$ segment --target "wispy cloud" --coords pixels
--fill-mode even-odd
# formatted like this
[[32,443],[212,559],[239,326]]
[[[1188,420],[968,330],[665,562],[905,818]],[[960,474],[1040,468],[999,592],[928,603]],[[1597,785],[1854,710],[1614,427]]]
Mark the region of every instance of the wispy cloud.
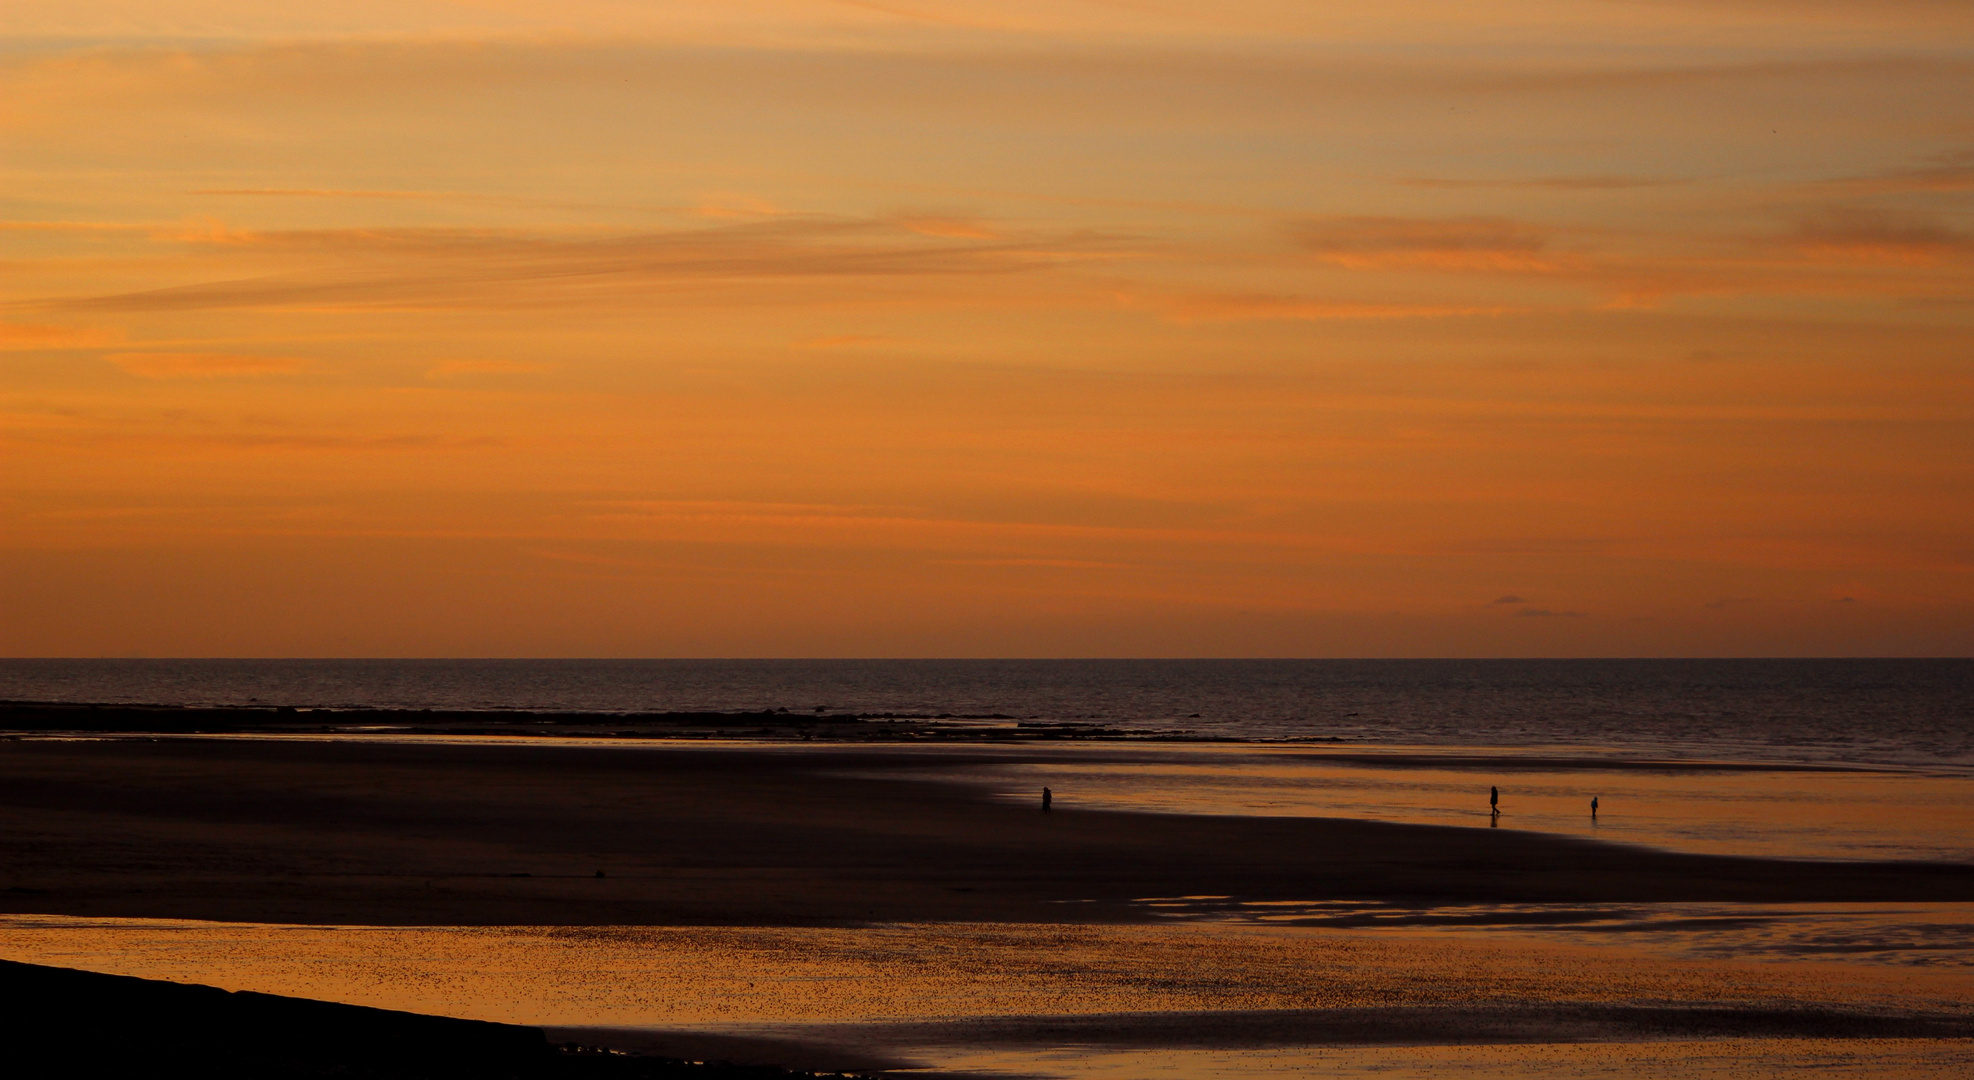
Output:
[[1525,65],[1447,71],[1442,77],[1445,85],[1480,92],[1524,94],[1537,93],[1693,89],[1759,84],[1856,81],[1870,84],[1918,78],[1964,79],[1974,74],[1974,62],[1958,56],[1905,54],[1855,57],[1790,59],[1720,63]]
[[1098,569],[1132,569],[1134,564],[1119,562],[1079,559],[1053,558],[978,558],[974,559],[950,559],[930,560],[936,565],[1000,568]]
[[965,216],[930,214],[907,214],[896,217],[897,223],[910,231],[928,236],[985,240],[996,238],[998,231],[979,219]]
[[415,191],[305,188],[209,188],[190,191],[191,195],[244,197],[423,201],[463,197],[454,193]]
[[95,348],[113,344],[120,340],[120,334],[105,329],[42,324],[0,323],[0,351],[58,350]]
[[554,370],[553,365],[544,363],[494,359],[455,359],[440,361],[428,369],[426,377],[438,379],[476,375],[522,375],[543,374]]
[[1386,217],[1331,217],[1300,220],[1289,227],[1295,243],[1320,259],[1354,269],[1413,269],[1548,272],[1565,265],[1562,260],[1545,253],[1551,239],[1547,231],[1525,222],[1496,218],[1427,219]]
[[[1509,218],[1330,217],[1298,219],[1284,226],[1296,246],[1322,263],[1361,272],[1492,277],[1507,283],[1570,285],[1601,297],[1598,308],[1650,307],[1677,296],[1804,296],[1911,299],[1928,303],[1966,291],[1968,274],[1956,266],[1974,256],[1974,237],[1935,215],[1854,205],[1823,205],[1789,210],[1786,230],[1699,232],[1677,237],[1638,232],[1588,233]],[[1528,307],[1554,309],[1554,300]]]
[[1974,234],[1958,231],[1933,216],[1863,207],[1836,206],[1821,208],[1804,216],[1798,223],[1794,238],[1806,253],[1818,258],[1914,264],[1929,264],[1974,255]]
[[302,358],[214,353],[165,352],[128,352],[109,355],[109,360],[130,374],[152,379],[252,377],[296,374],[307,364]]
[[1501,315],[1516,310],[1507,306],[1448,304],[1375,302],[1257,294],[1197,294],[1159,297],[1146,302],[1128,298],[1126,303],[1150,305],[1166,320],[1179,323],[1282,320],[1303,321],[1419,319]]
[[1958,192],[1974,189],[1974,148],[1960,148],[1931,155],[1915,164],[1887,169],[1874,173],[1822,181],[1821,186],[1842,188],[1861,193],[1942,192]]
[[1620,191],[1690,184],[1691,180],[1643,176],[1611,175],[1582,175],[1541,177],[1495,178],[1401,177],[1394,182],[1410,187],[1451,190],[1498,189],[1524,189],[1566,191]]
[[264,276],[101,296],[52,299],[33,305],[57,309],[121,311],[180,311],[237,308],[391,308],[572,305],[618,302],[633,294],[650,300],[680,286],[748,287],[772,280],[970,277],[1034,272],[1081,261],[1114,258],[1130,249],[1124,240],[1092,234],[1022,236],[995,240],[927,236],[880,219],[786,218],[705,229],[605,234],[537,231],[418,228],[257,232],[216,226],[175,233],[172,241],[221,245],[314,263],[312,268]]
[[807,349],[830,349],[880,345],[894,342],[896,339],[887,336],[866,334],[835,334],[804,339],[795,343],[795,347]]

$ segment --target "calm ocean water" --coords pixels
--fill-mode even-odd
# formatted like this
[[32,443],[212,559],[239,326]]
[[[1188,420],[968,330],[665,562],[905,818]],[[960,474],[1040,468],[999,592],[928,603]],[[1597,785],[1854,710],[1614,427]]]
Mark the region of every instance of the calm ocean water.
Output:
[[1007,716],[1261,740],[1340,739],[1362,743],[1443,746],[1571,746],[1642,755],[1974,768],[1974,659],[1754,660],[1042,661],[290,660],[86,660],[0,660],[0,699],[68,702],[598,711],[828,709],[841,712]]

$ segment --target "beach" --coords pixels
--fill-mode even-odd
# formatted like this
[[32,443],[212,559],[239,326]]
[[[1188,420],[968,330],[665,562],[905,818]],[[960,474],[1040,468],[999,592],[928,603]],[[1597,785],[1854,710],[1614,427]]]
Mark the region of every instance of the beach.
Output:
[[1261,901],[1373,899],[1439,903],[1632,903],[1702,901],[1974,901],[1974,867],[1944,863],[1826,862],[1690,854],[1505,829],[1444,827],[1340,819],[1159,814],[1074,808],[1072,791],[1054,812],[995,798],[966,785],[923,778],[938,763],[1018,763],[1022,748],[963,757],[866,748],[818,753],[799,747],[370,742],[164,738],[0,743],[10,910],[35,913],[403,925],[846,925],[870,921],[1144,921],[1140,898],[1217,894]]
[[[935,1067],[993,1075],[1093,1076],[1149,1052],[1220,1055],[1193,1072],[1254,1070],[1258,1054],[1388,1053],[1394,1047],[1621,1046],[1744,1039],[1826,1057],[1893,1045],[1913,1076],[1967,1050],[1974,998],[1961,937],[1974,897],[1974,867],[1948,862],[1787,859],[1686,852],[1517,829],[1328,818],[1096,809],[1062,789],[1052,811],[1005,784],[1023,768],[1061,769],[1064,750],[1047,745],[912,746],[268,735],[258,737],[20,738],[0,742],[5,958],[547,1028],[580,1041],[682,1057],[712,1052],[816,1069]],[[1816,945],[1838,931],[1862,939],[1890,924],[1933,942],[1921,965],[1887,937],[1863,964]],[[1072,752],[1078,770],[1149,751],[1098,744]],[[1468,760],[1479,800],[1507,757]],[[1674,763],[1603,761],[1604,771],[1677,772]]]

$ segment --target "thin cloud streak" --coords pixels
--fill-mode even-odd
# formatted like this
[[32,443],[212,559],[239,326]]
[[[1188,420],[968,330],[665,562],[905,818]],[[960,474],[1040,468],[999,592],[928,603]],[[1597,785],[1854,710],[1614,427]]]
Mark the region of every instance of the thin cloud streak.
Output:
[[213,353],[157,352],[111,353],[107,359],[130,374],[152,379],[251,377],[297,374],[307,365],[301,358]]
[[1364,302],[1246,294],[1201,295],[1161,297],[1147,302],[1166,319],[1175,323],[1264,321],[1273,320],[1308,321],[1423,319],[1441,319],[1510,314],[1517,309],[1503,307]]
[[121,336],[113,331],[97,328],[42,324],[0,323],[0,351],[74,350],[99,348],[119,342]]
[[174,238],[303,258],[327,258],[332,265],[317,269],[104,296],[44,299],[15,306],[98,312],[188,311],[252,308],[473,307],[495,304],[562,305],[609,302],[681,285],[744,287],[763,280],[896,278],[929,279],[1027,273],[1132,254],[1129,242],[1093,234],[969,241],[897,227],[890,222],[788,218],[719,228],[592,237],[537,233],[426,229],[191,233]]
[[1523,178],[1485,178],[1407,177],[1397,178],[1394,182],[1411,187],[1452,190],[1501,189],[1527,189],[1593,192],[1659,188],[1690,184],[1693,180],[1634,176],[1594,175],[1586,176],[1529,177]]

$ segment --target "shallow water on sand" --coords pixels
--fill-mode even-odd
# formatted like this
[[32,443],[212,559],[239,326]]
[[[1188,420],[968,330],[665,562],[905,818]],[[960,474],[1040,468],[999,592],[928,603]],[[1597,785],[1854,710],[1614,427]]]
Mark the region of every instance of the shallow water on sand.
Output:
[[[488,1020],[780,1040],[923,1067],[1088,1080],[1123,1076],[1254,1077],[1292,1071],[1413,1076],[1459,1068],[1481,1075],[1775,1075],[1811,1067],[1841,1075],[1947,1075],[1969,1061],[1970,1039],[1822,1038],[1822,1011],[1869,1017],[1919,1016],[1974,1032],[1974,966],[1889,966],[1870,953],[1841,964],[1752,951],[1765,961],[1702,959],[1643,934],[1618,945],[1582,946],[1582,935],[1497,937],[1415,925],[1348,929],[1216,923],[1116,926],[914,924],[852,929],[706,927],[484,928],[324,927],[33,916],[0,916],[0,955],[9,959]],[[1693,1016],[1731,1021],[1701,1045],[1678,1029]],[[1688,1015],[1665,1030],[1626,1019],[1641,1009]],[[1790,1030],[1736,1034],[1731,1018],[1746,1014]],[[1826,912],[1766,912],[1799,921],[1797,936],[1812,935]],[[1929,908],[1933,918],[1974,924],[1974,907]],[[1854,930],[1873,913],[1855,905],[1842,913]],[[1887,918],[1912,922],[1917,909],[1902,905]]]
[[1974,1073],[1974,1045],[1920,1040],[1711,1039],[1637,1043],[1592,1042],[1521,1045],[1350,1047],[1276,1047],[1239,1050],[1118,1050],[1093,1052],[1083,1048],[1019,1050],[955,1047],[934,1049],[940,1068],[979,1076],[1074,1077],[1078,1080],[1245,1080],[1265,1076],[1374,1077],[1380,1080],[1422,1080],[1458,1076],[1472,1080],[1516,1080],[1540,1076],[1580,1080],[1691,1080],[1697,1078],[1780,1080],[1811,1074],[1833,1080],[1856,1078],[1962,1078]]
[[1145,898],[1145,909],[1167,919],[1343,929],[1430,929],[1457,936],[1485,935],[1486,940],[1615,947],[1686,959],[1761,960],[1836,960],[1889,965],[1974,967],[1974,904],[1741,904],[1699,903],[1570,905],[1564,904],[1453,905],[1423,908],[1387,903],[1331,900],[1243,902],[1226,897]]
[[[939,768],[937,778],[982,783],[1010,802],[1033,802],[1048,785],[1059,807],[1201,814],[1312,816],[1424,824],[1519,829],[1692,852],[1793,858],[1974,861],[1974,777],[1907,770],[1800,770],[1743,763],[1655,762],[1586,753],[1585,748],[1514,747],[1452,752],[1440,748],[1396,747],[1340,752],[1247,745],[1162,747],[1070,746],[1037,752],[1038,761]],[[1500,788],[1500,816],[1489,815],[1489,787]]]

